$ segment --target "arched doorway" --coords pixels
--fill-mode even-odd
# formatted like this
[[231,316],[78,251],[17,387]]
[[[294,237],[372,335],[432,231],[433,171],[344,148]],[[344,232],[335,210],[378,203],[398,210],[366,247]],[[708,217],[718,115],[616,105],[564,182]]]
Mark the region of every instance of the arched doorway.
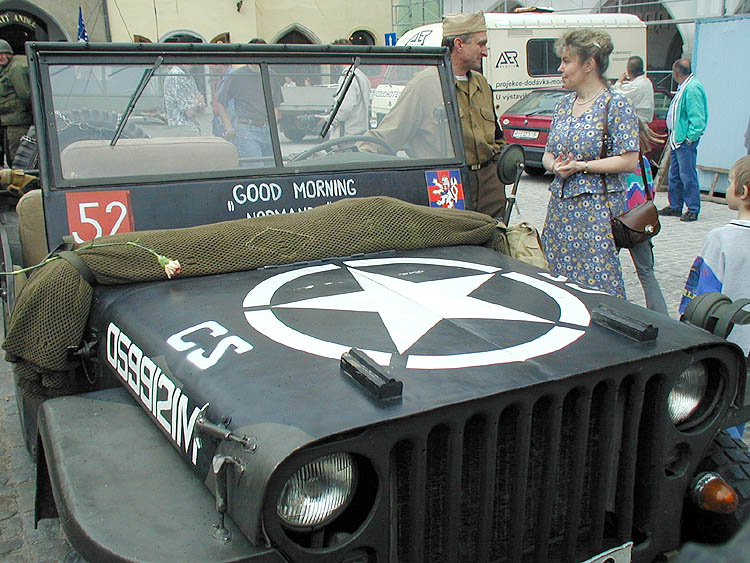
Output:
[[321,42],[311,31],[298,24],[293,24],[280,32],[278,37],[273,43],[288,44],[320,44]]
[[175,30],[166,34],[162,37],[161,42],[170,43],[205,43],[204,39],[196,33],[186,30]]
[[[671,23],[669,24],[655,24],[647,26],[647,42],[648,46],[647,59],[647,70],[654,83],[665,88],[669,88],[671,77],[671,67],[674,61],[681,57],[683,49],[683,39],[676,25]],[[633,14],[639,17],[643,22],[652,22],[663,21],[672,19],[672,14],[659,2],[645,3],[641,0],[608,0],[601,8],[602,13],[617,13],[619,8],[620,12]]]
[[352,33],[349,38],[354,45],[365,45],[370,46],[375,45],[375,40],[372,34],[365,30],[357,30]]
[[25,51],[25,42],[30,41],[67,41],[68,39],[64,31],[50,15],[31,3],[21,0],[10,2],[0,2],[0,38],[4,39],[10,43],[14,53],[22,55]]

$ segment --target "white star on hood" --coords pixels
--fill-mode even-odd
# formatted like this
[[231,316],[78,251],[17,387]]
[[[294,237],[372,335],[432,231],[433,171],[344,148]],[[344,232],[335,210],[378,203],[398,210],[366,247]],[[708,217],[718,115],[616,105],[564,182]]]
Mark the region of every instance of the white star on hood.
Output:
[[275,308],[314,309],[367,312],[373,312],[379,315],[399,353],[406,351],[442,319],[486,319],[548,323],[552,321],[506,307],[468,296],[496,274],[483,274],[420,282],[413,282],[384,275],[348,268],[349,271],[361,287],[361,291],[307,299],[275,306]]

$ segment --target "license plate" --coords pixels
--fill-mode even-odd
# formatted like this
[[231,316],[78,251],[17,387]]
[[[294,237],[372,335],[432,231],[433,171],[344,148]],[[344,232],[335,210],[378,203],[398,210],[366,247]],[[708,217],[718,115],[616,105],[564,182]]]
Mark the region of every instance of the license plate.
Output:
[[581,563],[631,563],[632,559],[632,552],[633,542],[630,541],[620,546],[610,549]]
[[539,135],[538,131],[516,130],[512,133],[514,138],[523,139],[537,139]]

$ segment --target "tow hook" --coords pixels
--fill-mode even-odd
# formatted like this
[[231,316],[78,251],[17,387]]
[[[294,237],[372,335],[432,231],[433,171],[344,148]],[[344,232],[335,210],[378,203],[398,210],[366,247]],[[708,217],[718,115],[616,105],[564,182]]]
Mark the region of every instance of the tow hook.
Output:
[[690,497],[693,503],[701,509],[722,514],[731,514],[736,510],[739,504],[738,496],[735,490],[718,473],[712,472],[706,472],[698,475],[693,479],[690,489]]

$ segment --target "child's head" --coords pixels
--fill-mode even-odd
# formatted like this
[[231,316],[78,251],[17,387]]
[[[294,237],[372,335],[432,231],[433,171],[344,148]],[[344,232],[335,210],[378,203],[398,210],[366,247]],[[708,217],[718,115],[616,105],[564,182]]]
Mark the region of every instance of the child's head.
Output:
[[739,159],[732,167],[729,174],[729,187],[727,191],[727,201],[729,208],[733,210],[750,209],[750,156],[746,156]]

